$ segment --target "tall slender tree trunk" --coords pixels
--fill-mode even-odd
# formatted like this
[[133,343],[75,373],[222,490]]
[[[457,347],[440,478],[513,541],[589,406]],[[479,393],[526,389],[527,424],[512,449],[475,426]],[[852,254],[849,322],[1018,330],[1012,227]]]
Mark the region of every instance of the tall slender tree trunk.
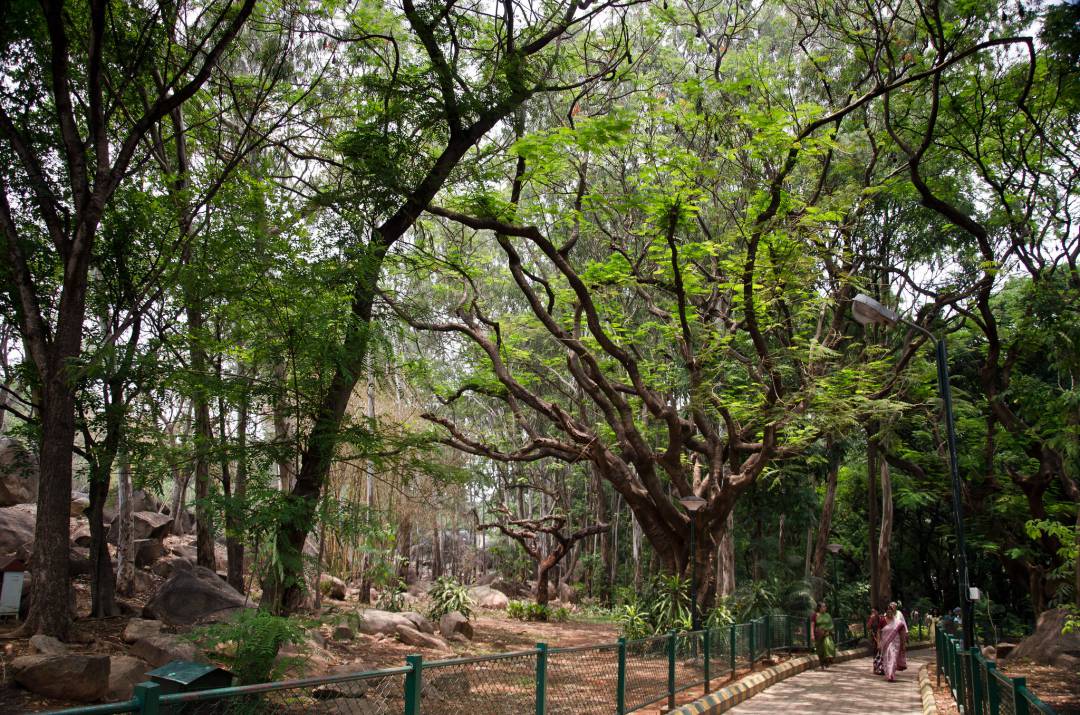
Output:
[[830,444],[828,470],[826,477],[826,492],[814,545],[811,574],[814,579],[814,587],[815,599],[820,601],[824,595],[825,585],[825,560],[826,546],[829,541],[836,496],[839,469],[842,456],[842,452]]
[[875,439],[878,429],[877,423],[869,423],[866,429],[867,441],[867,508],[868,518],[867,523],[868,537],[870,588],[870,606],[880,611],[885,605],[878,602],[880,587],[880,574],[878,560],[878,540],[879,509],[877,484],[880,477],[878,471],[879,454]]
[[[243,524],[241,515],[245,506],[247,473],[247,436],[249,417],[248,399],[243,397],[238,408],[237,435],[237,456],[235,472],[235,481],[232,487],[232,493],[228,495],[228,506],[225,516],[227,560],[227,581],[238,591],[243,593],[245,589],[243,574],[244,566],[245,548],[243,538]],[[240,376],[244,375],[243,368]]]
[[287,398],[289,394],[285,361],[277,361],[273,368],[273,377],[277,390],[273,403],[274,440],[277,451],[276,460],[280,491],[287,492],[292,489],[295,481],[295,472],[294,465],[296,453],[289,403]]
[[92,465],[90,477],[90,505],[87,515],[89,519],[91,536],[90,543],[91,579],[91,616],[97,618],[113,617],[120,614],[115,598],[116,590],[116,581],[107,544],[107,530],[104,524],[104,505],[108,495],[113,459],[106,457],[99,463]]
[[125,454],[121,459],[119,467],[118,486],[118,515],[119,523],[118,528],[117,551],[118,572],[116,590],[123,595],[133,595],[135,586],[134,579],[134,544],[133,491],[131,479],[129,462]]
[[892,600],[891,577],[891,547],[893,532],[893,507],[891,473],[886,459],[880,459],[881,509],[881,520],[880,531],[877,543],[877,563],[878,571],[877,590],[875,597],[878,603],[885,606]]
[[[209,501],[210,491],[210,475],[209,471],[210,453],[213,437],[208,394],[204,384],[198,384],[194,392],[193,401],[195,417],[195,450],[194,455],[195,471],[195,509],[197,564],[216,572],[212,518]],[[189,293],[187,310],[189,331],[191,331],[190,358],[191,369],[197,381],[207,381],[208,358],[201,344],[204,319],[201,299],[193,288]]]

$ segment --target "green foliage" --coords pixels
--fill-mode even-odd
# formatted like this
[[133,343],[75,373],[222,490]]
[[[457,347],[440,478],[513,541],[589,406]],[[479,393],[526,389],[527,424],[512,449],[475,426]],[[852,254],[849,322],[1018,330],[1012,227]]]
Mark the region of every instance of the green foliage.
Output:
[[407,591],[407,587],[404,581],[400,579],[395,579],[382,588],[375,602],[374,606],[378,609],[393,612],[399,612],[403,611],[405,606],[404,599],[404,595]]
[[437,619],[448,613],[455,611],[459,612],[468,619],[472,614],[472,600],[468,593],[468,589],[451,577],[445,576],[436,580],[427,593],[432,602],[428,615],[433,620]]
[[646,609],[635,603],[626,603],[616,609],[616,621],[619,625],[622,636],[631,640],[644,638],[652,635],[655,631],[650,621],[650,614]]
[[240,685],[245,685],[271,681],[303,664],[305,660],[301,655],[284,658],[278,658],[279,650],[286,645],[303,645],[305,641],[305,626],[293,618],[276,616],[262,610],[243,609],[228,621],[197,628],[187,635],[196,645],[235,674]]
[[512,600],[507,605],[507,615],[511,618],[524,621],[539,621],[543,622],[555,620],[566,620],[570,617],[568,609],[561,607],[552,610],[549,606],[529,601]]

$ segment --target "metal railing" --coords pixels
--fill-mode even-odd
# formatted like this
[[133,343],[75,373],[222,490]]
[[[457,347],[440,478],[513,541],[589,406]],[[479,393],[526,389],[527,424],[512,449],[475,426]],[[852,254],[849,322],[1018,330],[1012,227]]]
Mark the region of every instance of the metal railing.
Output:
[[1029,691],[1024,677],[1010,677],[998,670],[995,662],[987,660],[976,646],[965,652],[960,639],[939,630],[936,634],[936,670],[938,679],[945,678],[954,699],[965,715],[1032,715],[1039,714],[1054,715],[1055,710]]
[[[568,648],[550,648],[541,643],[532,649],[501,654],[428,662],[418,655],[407,656],[405,666],[391,669],[164,695],[156,683],[143,683],[136,687],[134,697],[128,701],[57,711],[66,715],[137,713],[144,715],[228,715],[337,713],[352,715],[502,715],[580,715],[590,713],[624,715],[661,702],[673,708],[678,693],[701,685],[707,694],[718,681],[779,651],[812,650],[809,618],[772,614],[747,623],[690,632],[674,632],[647,638]],[[837,647],[850,646],[866,635],[862,623],[835,618]]]

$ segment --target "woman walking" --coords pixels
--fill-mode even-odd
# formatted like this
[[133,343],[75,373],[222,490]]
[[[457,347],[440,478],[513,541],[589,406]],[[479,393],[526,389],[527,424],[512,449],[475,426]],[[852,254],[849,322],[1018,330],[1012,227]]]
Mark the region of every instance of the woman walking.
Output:
[[888,682],[895,682],[896,671],[906,668],[903,646],[907,635],[907,628],[905,618],[897,611],[897,604],[894,602],[889,604],[885,619],[885,623],[881,630],[880,637],[880,644],[884,674]]
[[828,611],[826,601],[821,601],[818,605],[811,622],[812,636],[815,642],[821,668],[825,669],[832,664],[836,654],[836,650],[833,638],[834,627],[833,620]]

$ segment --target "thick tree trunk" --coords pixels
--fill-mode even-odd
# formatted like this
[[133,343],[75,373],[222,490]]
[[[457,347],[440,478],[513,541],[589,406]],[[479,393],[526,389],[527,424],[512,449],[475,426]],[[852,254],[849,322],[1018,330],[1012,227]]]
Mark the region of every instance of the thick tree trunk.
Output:
[[131,595],[134,591],[134,556],[133,531],[134,526],[132,498],[133,494],[129,465],[125,457],[120,462],[118,492],[118,517],[120,521],[118,527],[117,558],[118,562],[117,591],[124,595]]
[[103,509],[109,490],[110,474],[113,462],[111,458],[92,468],[90,483],[90,504],[88,514],[91,535],[90,546],[91,578],[91,617],[102,618],[117,616],[120,612],[115,600],[116,584],[107,542],[107,530],[104,524]]
[[[35,541],[32,559],[31,608],[26,630],[68,640],[71,621],[69,581],[70,508],[72,479],[72,450],[75,434],[75,406],[74,383],[68,378],[66,369],[58,364],[50,371],[43,389],[41,413],[41,440],[39,454],[39,482],[35,528]],[[64,351],[56,362],[65,362],[79,353],[77,349]]]
[[549,556],[539,562],[537,568],[536,603],[541,606],[546,606],[549,602],[549,572],[556,562],[553,557]]
[[443,567],[441,549],[441,537],[436,514],[433,519],[432,534],[432,552],[431,577],[433,580],[442,576],[442,571]]
[[734,528],[734,509],[728,515],[722,537],[719,541],[717,552],[717,595],[721,597],[731,596],[735,592],[736,586]]

